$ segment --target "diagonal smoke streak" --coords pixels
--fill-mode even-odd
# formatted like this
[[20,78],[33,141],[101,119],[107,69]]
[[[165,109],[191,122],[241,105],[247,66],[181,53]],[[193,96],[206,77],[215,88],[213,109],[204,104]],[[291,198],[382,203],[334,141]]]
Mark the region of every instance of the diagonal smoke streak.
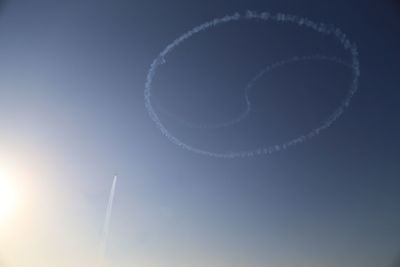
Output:
[[105,219],[102,231],[100,247],[99,254],[99,260],[101,264],[104,260],[107,246],[107,239],[108,239],[110,223],[113,205],[114,199],[117,180],[117,176],[114,176],[111,189],[109,198],[107,206]]

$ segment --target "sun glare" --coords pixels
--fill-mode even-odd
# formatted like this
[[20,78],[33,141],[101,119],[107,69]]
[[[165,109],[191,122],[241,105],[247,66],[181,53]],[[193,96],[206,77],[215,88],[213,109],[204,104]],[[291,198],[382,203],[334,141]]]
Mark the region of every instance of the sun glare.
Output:
[[9,219],[13,214],[16,210],[18,202],[17,193],[17,191],[15,186],[12,182],[11,177],[7,177],[2,175],[0,175],[0,224]]

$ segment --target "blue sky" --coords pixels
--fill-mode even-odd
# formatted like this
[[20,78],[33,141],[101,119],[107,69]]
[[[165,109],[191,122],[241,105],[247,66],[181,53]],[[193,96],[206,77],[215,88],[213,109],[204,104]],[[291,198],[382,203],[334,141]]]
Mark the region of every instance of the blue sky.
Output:
[[[119,175],[107,253],[107,266],[146,266],[150,267],[179,266],[278,266],[282,267],[323,266],[366,267],[391,266],[400,252],[398,159],[399,139],[399,81],[400,10],[394,1],[259,1],[160,1],[92,0],[50,1],[9,0],[2,5],[0,16],[0,149],[1,169],[12,169],[18,186],[25,188],[18,215],[0,228],[0,262],[4,267],[53,266],[94,266],[109,191],[114,173]],[[144,105],[144,90],[147,72],[152,61],[166,46],[183,33],[208,20],[248,10],[291,13],[339,26],[359,48],[361,68],[359,91],[346,111],[330,128],[311,140],[287,150],[267,156],[228,160],[197,155],[175,146],[164,137],[151,120]],[[268,64],[297,55],[323,54],[348,59],[348,55],[330,38],[294,26],[264,23],[238,22],[216,28],[193,37],[175,50],[157,75],[154,84],[154,101],[185,120],[196,122],[216,122],[230,118],[244,107],[243,87],[258,70]],[[344,67],[324,62],[303,62],[278,69],[263,77],[251,93],[253,111],[247,120],[231,128],[212,130],[190,129],[168,116],[160,115],[166,127],[184,141],[208,150],[221,151],[248,149],[275,144],[308,131],[328,115],[336,107],[347,91],[351,77]]]

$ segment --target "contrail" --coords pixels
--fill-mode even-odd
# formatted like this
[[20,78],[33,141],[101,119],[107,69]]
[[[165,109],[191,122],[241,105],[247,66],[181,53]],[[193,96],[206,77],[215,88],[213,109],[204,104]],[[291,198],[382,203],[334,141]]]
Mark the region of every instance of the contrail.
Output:
[[107,206],[105,219],[102,231],[100,247],[99,254],[99,264],[103,264],[107,245],[107,241],[109,233],[109,229],[111,217],[114,198],[117,180],[117,176],[114,176],[111,189],[109,198]]
[[[289,14],[277,13],[279,14],[271,14],[267,12],[259,13],[252,11],[248,11],[244,14],[237,13],[208,21],[186,32],[165,47],[153,61],[151,64],[147,74],[144,93],[144,98],[145,106],[150,117],[163,135],[173,143],[182,148],[192,152],[208,156],[220,158],[240,158],[271,154],[275,152],[282,151],[313,138],[328,128],[342,115],[356,93],[359,85],[360,68],[359,53],[356,44],[350,41],[346,34],[340,29],[332,25],[315,22],[307,18]],[[295,26],[307,28],[322,35],[331,36],[349,55],[352,61],[347,64],[351,66],[352,75],[351,84],[346,95],[337,108],[324,120],[312,130],[297,137],[286,141],[280,144],[243,151],[215,152],[196,147],[182,141],[165,127],[154,108],[151,99],[151,91],[154,78],[157,72],[161,66],[167,63],[167,59],[170,53],[187,40],[197,34],[208,30],[213,27],[236,21],[243,21],[246,20],[255,20],[267,22],[267,21],[284,24],[291,24]],[[249,110],[247,109],[244,114],[232,122],[228,122],[227,126],[234,124],[240,121],[245,117]]]

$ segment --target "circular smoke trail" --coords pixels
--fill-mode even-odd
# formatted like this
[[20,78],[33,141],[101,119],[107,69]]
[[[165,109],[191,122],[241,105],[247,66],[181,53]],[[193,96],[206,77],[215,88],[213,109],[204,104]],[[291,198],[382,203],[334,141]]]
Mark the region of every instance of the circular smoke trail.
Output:
[[[358,89],[358,82],[360,74],[360,63],[359,63],[357,46],[349,40],[345,33],[335,26],[322,23],[313,22],[307,18],[300,17],[295,15],[278,13],[274,15],[266,12],[260,13],[252,11],[247,11],[244,15],[237,13],[208,21],[190,30],[182,35],[167,46],[153,61],[147,74],[144,93],[145,106],[148,112],[150,117],[164,136],[168,138],[171,142],[180,147],[192,152],[208,156],[222,158],[229,158],[250,157],[260,155],[267,155],[279,151],[285,150],[293,146],[304,142],[316,136],[322,131],[328,128],[342,115],[344,111],[350,104],[352,98]],[[162,65],[166,63],[166,58],[174,49],[197,33],[204,31],[212,27],[231,22],[241,20],[251,20],[272,21],[280,23],[290,23],[297,26],[311,29],[318,33],[333,36],[336,41],[341,45],[344,50],[350,53],[351,61],[349,64],[352,70],[352,81],[349,90],[339,106],[319,125],[309,132],[287,141],[283,143],[265,147],[261,147],[252,150],[231,152],[214,152],[195,147],[183,142],[167,130],[156,113],[151,101],[151,93],[152,83],[158,68]],[[237,119],[227,123],[231,125],[240,121],[246,116],[247,112],[244,116],[240,116]]]

